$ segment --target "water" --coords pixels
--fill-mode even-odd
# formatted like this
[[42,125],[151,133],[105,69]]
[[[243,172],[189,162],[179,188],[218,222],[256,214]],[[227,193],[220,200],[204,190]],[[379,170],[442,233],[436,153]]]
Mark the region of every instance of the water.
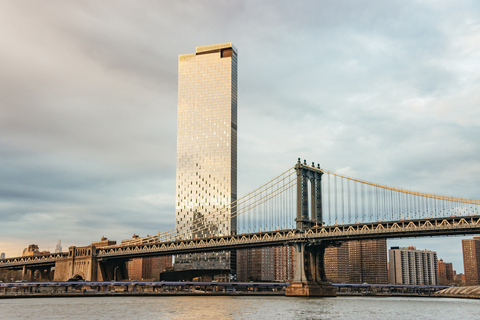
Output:
[[6,299],[0,300],[0,319],[87,319],[92,320],[115,319],[146,319],[150,320],[159,319],[320,319],[324,320],[333,319],[412,319],[416,318],[427,319],[479,319],[480,300],[437,298],[370,297],[303,298],[288,298],[280,296],[264,297],[220,297],[164,297],[107,297]]

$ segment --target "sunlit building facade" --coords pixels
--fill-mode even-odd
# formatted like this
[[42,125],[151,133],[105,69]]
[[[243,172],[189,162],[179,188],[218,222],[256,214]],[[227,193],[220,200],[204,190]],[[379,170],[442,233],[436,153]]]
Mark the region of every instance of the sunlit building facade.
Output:
[[[232,216],[235,209],[228,206],[237,199],[237,49],[230,43],[220,44],[197,47],[195,53],[179,55],[178,88],[176,202],[175,225],[179,239],[205,238],[216,235],[236,234],[236,218]],[[175,270],[194,269],[230,269],[232,260],[230,252],[223,252],[222,254],[178,255],[175,259]]]

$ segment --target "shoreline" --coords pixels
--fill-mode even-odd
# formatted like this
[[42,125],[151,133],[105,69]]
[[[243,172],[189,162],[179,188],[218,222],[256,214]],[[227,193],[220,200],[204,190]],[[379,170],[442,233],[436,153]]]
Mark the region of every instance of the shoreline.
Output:
[[[246,292],[242,291],[232,292],[122,292],[87,292],[51,293],[16,293],[0,294],[0,299],[20,299],[24,298],[28,299],[33,298],[71,298],[94,297],[115,297],[128,296],[132,297],[173,296],[178,296],[201,297],[210,296],[214,297],[221,296],[285,296],[285,292]],[[474,295],[435,294],[428,295],[422,294],[407,294],[397,293],[399,294],[371,293],[367,294],[363,293],[350,293],[341,292],[337,293],[337,297],[362,297],[381,298],[386,297],[439,298],[475,299],[480,299],[480,296]],[[305,297],[308,298],[315,298],[313,297]]]

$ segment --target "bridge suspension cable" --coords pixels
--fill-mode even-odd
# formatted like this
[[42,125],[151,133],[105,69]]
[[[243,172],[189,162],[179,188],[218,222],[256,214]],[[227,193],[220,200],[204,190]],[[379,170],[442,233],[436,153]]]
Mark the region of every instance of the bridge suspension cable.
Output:
[[362,222],[387,221],[397,221],[407,219],[423,219],[456,216],[466,216],[479,214],[480,200],[444,196],[390,187],[353,178],[326,170],[312,167],[311,169],[324,173],[324,177],[322,181],[323,214],[323,221],[325,225],[344,224],[350,224]]

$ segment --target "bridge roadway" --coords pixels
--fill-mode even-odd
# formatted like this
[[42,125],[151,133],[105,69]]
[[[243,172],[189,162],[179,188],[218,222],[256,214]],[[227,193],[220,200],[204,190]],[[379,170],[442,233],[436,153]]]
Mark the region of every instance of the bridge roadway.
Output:
[[[124,246],[119,245],[115,246],[96,248],[95,256],[98,262],[118,258],[129,258],[203,252],[286,245],[298,242],[335,242],[383,238],[392,238],[480,234],[480,215],[473,216],[438,218],[432,218],[386,222],[360,223],[345,225],[321,226],[313,227],[304,231],[291,229],[217,237],[213,237],[206,239],[189,239]],[[29,257],[8,258],[0,260],[0,269],[12,269],[27,266],[53,265],[58,258],[67,257],[67,253]]]

